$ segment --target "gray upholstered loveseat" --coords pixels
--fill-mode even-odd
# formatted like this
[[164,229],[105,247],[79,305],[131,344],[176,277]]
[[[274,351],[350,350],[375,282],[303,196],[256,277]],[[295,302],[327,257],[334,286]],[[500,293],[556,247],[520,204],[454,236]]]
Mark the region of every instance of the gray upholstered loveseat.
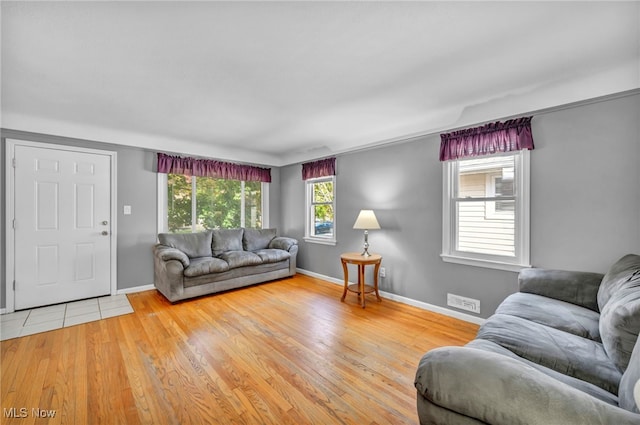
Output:
[[640,255],[627,255],[614,264],[606,274],[529,269],[521,271],[519,278],[520,292],[509,296],[480,328],[475,340],[463,347],[443,347],[429,351],[421,360],[416,374],[417,408],[421,424],[521,424],[640,425],[640,414],[633,396],[633,389],[640,377],[640,344],[638,337],[640,329]]
[[219,229],[197,233],[179,234],[163,233],[158,235],[159,243],[154,246],[154,286],[171,302],[291,276],[296,273],[297,239],[276,236],[276,229],[240,229]]

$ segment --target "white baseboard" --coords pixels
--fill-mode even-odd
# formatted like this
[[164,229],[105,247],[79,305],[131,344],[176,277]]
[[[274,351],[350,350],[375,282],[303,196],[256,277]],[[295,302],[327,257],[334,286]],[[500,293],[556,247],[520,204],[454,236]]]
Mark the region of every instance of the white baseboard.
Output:
[[304,269],[296,268],[296,271],[301,274],[324,280],[335,284],[342,285],[345,283],[342,279],[338,279],[317,273],[309,271]]
[[0,315],[1,315],[6,313],[6,308],[0,308]]
[[[475,324],[482,325],[486,319],[435,305],[412,299],[383,291],[379,291],[381,297],[409,305],[429,311],[441,314]],[[342,279],[338,279],[327,276],[306,270],[298,268],[295,270],[301,274],[306,275],[340,285],[344,285],[344,281]]]
[[120,289],[119,288],[116,292],[117,295],[123,294],[126,294],[139,292],[156,289],[154,284],[149,284],[147,285],[143,285],[135,287]]

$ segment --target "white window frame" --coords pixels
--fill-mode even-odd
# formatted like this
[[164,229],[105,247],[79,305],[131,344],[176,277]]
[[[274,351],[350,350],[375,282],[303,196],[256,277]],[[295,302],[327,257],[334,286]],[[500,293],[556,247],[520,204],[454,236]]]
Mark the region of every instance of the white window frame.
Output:
[[441,259],[446,262],[496,269],[512,271],[519,271],[523,268],[531,267],[530,261],[530,150],[521,150],[516,152],[511,152],[506,155],[513,155],[515,159],[515,171],[514,180],[516,184],[515,205],[515,257],[509,257],[456,250],[457,230],[455,197],[457,190],[458,160],[447,161],[443,162],[443,216],[442,249]]
[[[157,173],[157,195],[158,203],[157,212],[158,210],[157,225],[158,233],[164,233],[168,232],[168,210],[167,212],[168,200],[167,174],[163,173]],[[261,197],[262,219],[262,228],[269,228],[269,183],[261,182]],[[241,227],[245,227],[244,201],[244,195],[241,199],[241,209],[243,212],[241,215]],[[194,230],[194,226],[195,208],[192,203],[192,233]],[[196,178],[192,182],[192,191],[195,191]],[[244,182],[241,183],[242,190],[244,190]]]
[[[305,233],[304,240],[308,242],[313,243],[336,246],[337,242],[337,232],[336,185],[336,179],[334,174],[333,176],[329,176],[309,179],[305,180]],[[334,213],[333,230],[333,234],[328,236],[318,236],[313,234],[312,230],[315,225],[315,216],[313,206],[313,184],[317,183],[330,180],[333,184],[333,209]]]

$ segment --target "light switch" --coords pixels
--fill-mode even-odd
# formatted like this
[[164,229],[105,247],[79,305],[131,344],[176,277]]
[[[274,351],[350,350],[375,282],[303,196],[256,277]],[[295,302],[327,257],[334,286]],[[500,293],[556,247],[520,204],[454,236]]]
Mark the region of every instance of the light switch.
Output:
[[131,215],[132,213],[132,209],[130,205],[124,205],[123,211],[124,215]]

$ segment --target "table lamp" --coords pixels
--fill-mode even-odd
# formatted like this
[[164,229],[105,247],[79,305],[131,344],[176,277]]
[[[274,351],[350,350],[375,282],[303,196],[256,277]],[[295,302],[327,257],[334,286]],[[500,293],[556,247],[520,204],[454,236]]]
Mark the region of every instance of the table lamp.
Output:
[[368,251],[369,244],[368,241],[368,229],[380,229],[380,226],[373,211],[374,210],[361,210],[359,214],[353,227],[353,229],[364,229],[364,252],[360,255],[367,257],[371,255]]

